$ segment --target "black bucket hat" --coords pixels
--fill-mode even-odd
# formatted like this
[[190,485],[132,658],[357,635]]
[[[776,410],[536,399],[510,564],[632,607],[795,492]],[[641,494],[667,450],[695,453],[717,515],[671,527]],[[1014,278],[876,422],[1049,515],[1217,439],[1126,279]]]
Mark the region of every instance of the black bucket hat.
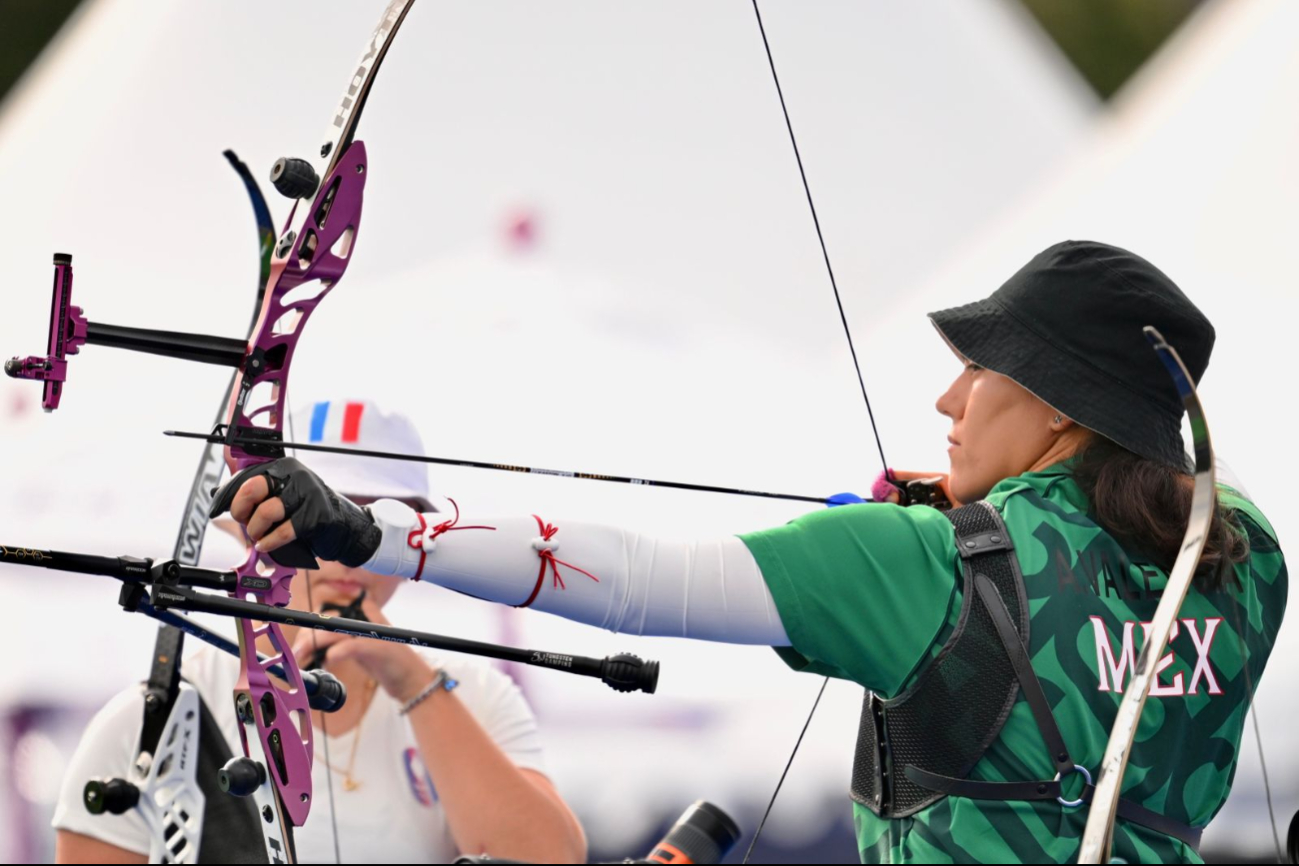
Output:
[[1197,384],[1207,368],[1216,336],[1212,324],[1169,278],[1148,261],[1126,250],[1093,241],[1065,241],[1042,251],[986,300],[929,314],[934,325],[954,348],[978,365],[1007,376],[1068,417],[1139,455],[1185,470],[1187,459],[1181,433],[1182,404],[1167,372],[1143,335],[1143,326],[1154,325],[1180,355]]

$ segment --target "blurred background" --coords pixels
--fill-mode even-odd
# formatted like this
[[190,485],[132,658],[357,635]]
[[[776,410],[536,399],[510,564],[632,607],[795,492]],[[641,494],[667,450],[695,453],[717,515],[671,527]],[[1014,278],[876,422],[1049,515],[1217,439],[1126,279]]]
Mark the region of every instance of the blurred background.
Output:
[[[339,290],[318,311],[297,359],[292,404],[366,397],[415,418],[430,454],[818,495],[866,490],[881,468],[749,3],[424,2],[417,4],[388,57],[360,128],[372,161],[360,250]],[[1299,309],[1290,243],[1299,227],[1299,4],[1282,0],[827,2],[765,1],[761,7],[890,466],[943,470],[946,424],[932,405],[957,369],[923,314],[987,295],[1037,251],[1062,238],[1092,238],[1134,249],[1171,275],[1217,324],[1218,348],[1202,388],[1216,444],[1287,542],[1297,517],[1284,464],[1291,328]],[[383,2],[144,4],[128,0],[0,1],[0,355],[43,352],[52,252],[76,255],[78,303],[93,321],[242,336],[257,274],[256,246],[246,195],[220,153],[233,147],[263,179],[274,159],[311,147]],[[762,650],[617,636],[419,586],[405,587],[388,612],[396,624],[591,656],[626,651],[662,660],[659,694],[618,696],[593,681],[512,669],[539,714],[553,778],[585,823],[594,859],[640,854],[691,800],[712,799],[753,833],[819,685]],[[35,385],[0,379],[0,543],[139,556],[168,556],[200,448],[160,436],[162,429],[206,430],[228,374],[224,370],[89,346],[73,363],[61,410],[44,416]],[[53,856],[49,816],[65,763],[90,715],[112,694],[147,675],[154,623],[118,611],[113,580],[0,568],[8,612],[0,693],[0,860],[43,863]],[[475,515],[528,512],[614,522],[669,537],[707,537],[779,524],[807,510],[796,504],[434,467],[433,487]],[[832,682],[776,805],[756,858],[768,862],[856,862],[847,789],[861,690]],[[1295,712],[1295,627],[1284,629],[1256,703],[1279,821],[1299,809],[1299,748],[1284,735]],[[1208,860],[1268,860],[1273,847],[1254,736],[1248,731],[1232,797],[1204,838]],[[204,563],[227,568],[234,543],[212,534]]]

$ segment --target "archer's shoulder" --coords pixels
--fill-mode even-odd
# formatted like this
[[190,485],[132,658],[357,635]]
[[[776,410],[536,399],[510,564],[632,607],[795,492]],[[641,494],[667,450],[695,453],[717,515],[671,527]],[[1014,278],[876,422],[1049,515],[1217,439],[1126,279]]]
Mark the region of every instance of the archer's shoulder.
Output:
[[[238,661],[221,653],[204,649],[185,656],[181,668],[183,678],[194,686],[211,710],[219,716],[221,705],[231,703],[228,698],[238,677]],[[145,683],[133,682],[112,696],[94,716],[86,729],[86,736],[134,742],[138,739],[143,717]],[[228,713],[233,719],[233,708]]]
[[233,656],[210,647],[204,646],[183,657],[180,670],[182,677],[193,686],[206,699],[219,695],[228,695],[234,688],[239,676],[240,666],[239,660]]
[[144,684],[136,682],[125,687],[110,698],[92,718],[85,731],[84,738],[97,739],[109,738],[113,740],[130,741],[137,739],[142,726],[144,702]]
[[1247,540],[1249,547],[1248,559],[1235,567],[1240,581],[1252,580],[1257,587],[1268,586],[1273,593],[1286,593],[1288,585],[1288,570],[1276,531],[1256,503],[1235,489],[1219,484],[1219,504],[1228,522],[1234,524]]
[[[863,503],[824,509],[805,514],[781,526],[739,535],[756,561],[770,588],[785,574],[797,592],[817,583],[820,591],[834,593],[843,589],[840,583],[856,584],[868,573],[883,579],[900,569],[924,568],[934,576],[951,576],[956,558],[954,527],[941,511],[926,505],[904,506],[882,503]],[[816,581],[807,579],[812,574],[819,575]]]
[[1075,481],[1072,472],[1066,463],[1059,463],[1042,470],[1025,473],[1004,479],[993,486],[984,499],[1005,515],[1008,510],[1022,511],[1031,510],[1060,516],[1084,513],[1088,510],[1087,499]]
[[1220,504],[1231,512],[1234,517],[1247,532],[1253,545],[1256,539],[1263,540],[1260,536],[1264,537],[1274,546],[1279,545],[1279,539],[1275,529],[1258,505],[1243,492],[1227,484],[1219,483],[1218,488]]
[[816,510],[800,516],[783,525],[756,532],[742,534],[740,538],[747,543],[757,538],[778,543],[794,543],[869,537],[873,544],[879,544],[896,532],[905,537],[916,536],[940,546],[948,544],[953,536],[951,525],[940,510],[925,505],[903,506],[886,503],[868,502]]

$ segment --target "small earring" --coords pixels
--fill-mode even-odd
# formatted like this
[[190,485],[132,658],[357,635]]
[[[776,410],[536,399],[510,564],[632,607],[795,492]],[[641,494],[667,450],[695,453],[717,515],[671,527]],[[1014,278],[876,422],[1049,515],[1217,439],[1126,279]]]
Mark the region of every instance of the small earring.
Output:
[[1062,423],[1063,419],[1062,415],[1058,414],[1053,418],[1053,423],[1058,424]]

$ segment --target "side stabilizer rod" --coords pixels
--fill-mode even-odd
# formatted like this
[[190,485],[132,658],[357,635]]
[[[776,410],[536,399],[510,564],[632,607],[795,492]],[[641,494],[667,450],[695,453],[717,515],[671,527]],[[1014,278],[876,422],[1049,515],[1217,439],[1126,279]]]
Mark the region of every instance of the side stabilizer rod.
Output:
[[308,628],[510,661],[600,679],[613,690],[655,692],[660,663],[630,654],[618,654],[601,659],[499,645],[360,620],[300,611],[213,593],[197,592],[191,586],[230,591],[231,580],[239,580],[236,573],[181,565],[173,560],[155,560],[130,557],[113,557],[0,545],[0,563],[112,577],[132,586],[127,610],[140,609],[152,616],[175,609]]

